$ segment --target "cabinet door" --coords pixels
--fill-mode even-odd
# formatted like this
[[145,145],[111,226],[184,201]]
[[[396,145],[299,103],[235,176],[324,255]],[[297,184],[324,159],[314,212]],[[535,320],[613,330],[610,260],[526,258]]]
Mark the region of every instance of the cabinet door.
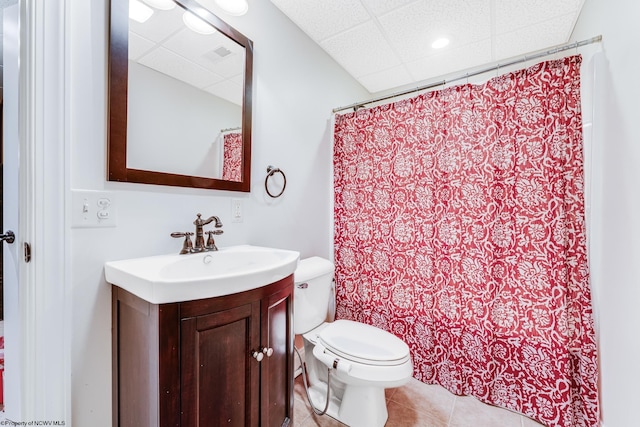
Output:
[[292,306],[293,302],[291,289],[287,288],[266,298],[266,302],[263,308],[262,333],[262,342],[265,347],[273,350],[271,356],[265,357],[262,363],[261,382],[261,427],[277,427],[290,425],[293,408],[293,363]]
[[226,310],[181,320],[181,427],[215,426],[245,427],[258,425],[259,407],[259,381],[260,363],[251,356],[252,351],[260,347],[260,302],[257,301]]

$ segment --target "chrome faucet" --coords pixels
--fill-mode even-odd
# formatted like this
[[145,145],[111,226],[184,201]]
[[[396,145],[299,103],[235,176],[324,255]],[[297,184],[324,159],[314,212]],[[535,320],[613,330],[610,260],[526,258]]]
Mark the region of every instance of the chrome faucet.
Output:
[[[194,235],[194,232],[177,232],[171,233],[171,236],[176,238],[181,237],[185,237],[182,249],[180,254],[197,253],[207,251],[217,251],[218,249],[215,243],[213,236],[223,234],[223,230],[218,229],[222,227],[222,223],[216,215],[203,220],[199,212],[193,223],[196,227],[195,233],[195,244],[192,244],[190,236]],[[205,232],[208,236],[206,243],[205,244],[203,226],[215,221],[214,227],[218,228],[215,230]]]

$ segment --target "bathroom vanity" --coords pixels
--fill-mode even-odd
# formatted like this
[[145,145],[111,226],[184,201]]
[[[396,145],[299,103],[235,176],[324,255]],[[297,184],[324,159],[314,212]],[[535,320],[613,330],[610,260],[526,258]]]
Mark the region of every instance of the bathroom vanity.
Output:
[[230,296],[167,304],[152,304],[118,287],[113,286],[114,425],[122,427],[163,426],[282,426],[290,423],[293,406],[292,393],[293,379],[292,375],[293,341],[291,330],[293,277],[291,276],[270,285]]
[[[154,293],[145,294],[124,276],[120,277],[113,270],[136,270],[126,260],[105,264],[106,279],[113,285],[113,425],[121,427],[170,426],[286,426],[291,424],[293,408],[293,273],[298,257],[297,252],[291,252],[287,266],[274,275],[272,270],[268,276],[277,277],[290,270],[287,276],[270,283],[223,295],[172,302],[148,301],[163,298],[164,294],[157,287]],[[177,262],[199,263],[211,256],[215,261],[217,253],[181,256]],[[183,285],[186,294],[190,293],[190,285],[187,280]],[[214,286],[224,278],[213,278],[210,283]],[[127,283],[128,290],[119,285],[118,280]],[[234,278],[228,273],[222,274],[233,282]]]

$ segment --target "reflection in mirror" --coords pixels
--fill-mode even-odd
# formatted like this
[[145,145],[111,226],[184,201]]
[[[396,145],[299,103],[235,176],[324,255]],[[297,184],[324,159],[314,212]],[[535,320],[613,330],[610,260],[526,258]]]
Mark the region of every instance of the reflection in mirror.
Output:
[[221,134],[223,134],[222,143],[223,158],[222,163],[222,179],[232,181],[241,181],[242,179],[241,175],[242,167],[241,161],[242,159],[242,137],[241,128],[231,128],[221,130]]
[[[252,52],[251,42],[194,1],[188,0],[167,1],[149,0],[112,0],[110,68],[109,180],[249,191]],[[118,66],[125,62],[120,44],[123,30],[127,32],[126,75]],[[125,26],[118,24],[118,18],[123,13],[122,6],[116,8],[118,2],[129,3]],[[125,97],[120,96],[122,81],[117,78],[126,77]],[[139,9],[146,12],[146,16],[138,18],[132,12]],[[124,118],[124,129],[117,128]],[[124,106],[127,115],[121,114]]]

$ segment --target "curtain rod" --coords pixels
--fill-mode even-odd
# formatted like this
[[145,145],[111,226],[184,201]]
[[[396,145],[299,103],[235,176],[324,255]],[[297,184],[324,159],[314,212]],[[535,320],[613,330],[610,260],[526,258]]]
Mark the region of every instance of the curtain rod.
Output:
[[221,133],[233,131],[237,130],[241,130],[243,128],[241,127],[235,127],[231,128],[221,129]]
[[422,86],[388,95],[364,101],[333,109],[333,113],[349,109],[356,111],[368,104],[386,100],[444,85],[451,82],[482,74],[529,60],[551,55],[560,52],[599,42],[602,40],[602,34],[588,39],[571,43],[562,44],[545,51],[535,51],[515,58],[506,62],[493,65],[479,70],[466,73],[448,80],[442,80]]

